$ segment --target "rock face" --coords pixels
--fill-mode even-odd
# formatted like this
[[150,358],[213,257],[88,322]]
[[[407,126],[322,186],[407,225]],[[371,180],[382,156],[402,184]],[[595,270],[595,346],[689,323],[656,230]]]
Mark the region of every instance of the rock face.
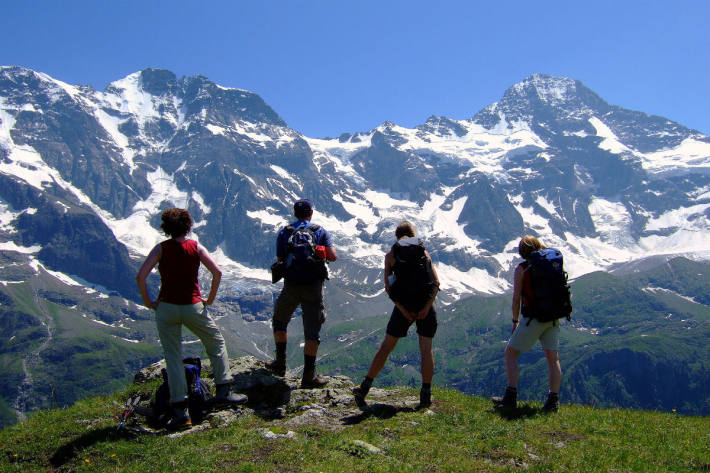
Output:
[[[331,430],[341,430],[372,416],[386,418],[394,416],[399,412],[416,410],[418,403],[418,398],[404,395],[397,389],[384,390],[373,388],[368,395],[367,404],[358,406],[352,395],[353,382],[345,376],[328,376],[329,383],[322,389],[300,389],[300,374],[289,370],[283,378],[275,376],[267,369],[263,361],[248,356],[230,360],[230,369],[233,375],[232,390],[249,396],[246,405],[231,409],[211,412],[202,423],[186,431],[172,434],[178,436],[195,431],[223,427],[240,417],[249,414],[272,420],[275,425],[292,426],[314,425]],[[161,370],[165,365],[162,360],[143,369],[135,375],[134,383],[143,384],[161,377]],[[210,360],[203,360],[202,373],[208,384],[212,386]],[[146,429],[156,433],[161,431],[146,425],[140,417],[134,428]],[[149,395],[143,395],[142,408],[149,408]],[[263,434],[268,438],[279,438],[271,432]]]
[[397,221],[409,219],[427,239],[437,262],[456,269],[439,273],[456,296],[473,292],[501,292],[509,287],[510,246],[525,232],[576,255],[586,272],[643,255],[705,250],[694,235],[708,232],[710,137],[669,120],[611,105],[581,83],[572,79],[536,74],[509,88],[500,99],[464,121],[435,116],[411,130],[387,121],[371,131],[327,140],[305,137],[293,129],[256,93],[234,88],[224,88],[202,76],[177,78],[170,70],[146,69],[111,83],[104,91],[66,84],[44,74],[20,67],[0,67],[0,177],[8,187],[12,178],[26,187],[0,193],[0,239],[35,251],[41,264],[136,299],[137,291],[127,275],[128,255],[145,255],[156,242],[160,211],[169,206],[188,207],[195,220],[194,234],[209,250],[243,266],[238,272],[265,281],[263,270],[273,261],[273,236],[292,216],[292,201],[303,196],[314,201],[319,220],[333,235],[341,257],[337,270],[337,281],[367,296],[377,291],[366,283],[376,278]]

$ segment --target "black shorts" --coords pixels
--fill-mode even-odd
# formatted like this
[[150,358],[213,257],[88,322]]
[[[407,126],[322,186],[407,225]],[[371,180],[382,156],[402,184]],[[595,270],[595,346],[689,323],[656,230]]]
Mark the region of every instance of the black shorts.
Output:
[[[401,338],[406,336],[409,329],[413,322],[404,317],[400,310],[395,306],[393,310],[388,324],[386,330],[387,334],[397,338]],[[417,334],[424,337],[433,338],[437,330],[437,323],[436,312],[433,306],[432,306],[427,316],[423,319],[416,319]]]

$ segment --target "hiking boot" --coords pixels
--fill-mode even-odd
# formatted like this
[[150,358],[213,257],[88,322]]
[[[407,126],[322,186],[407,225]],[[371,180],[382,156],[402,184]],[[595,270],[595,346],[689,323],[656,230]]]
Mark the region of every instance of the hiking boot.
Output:
[[231,384],[217,384],[216,387],[216,395],[214,399],[214,405],[236,405],[245,403],[248,401],[248,397],[243,394],[238,394],[231,392]]
[[174,431],[189,429],[192,425],[187,406],[187,401],[172,404],[172,411],[170,419],[167,422],[165,426],[167,430]]
[[354,397],[357,405],[361,405],[365,403],[365,398],[369,392],[369,388],[365,388],[362,384],[354,387],[352,391]]
[[300,387],[304,389],[315,389],[324,387],[328,382],[327,378],[316,375],[315,367],[311,369],[306,369],[305,368]]
[[357,405],[361,406],[365,404],[365,398],[369,392],[373,384],[373,380],[367,376],[365,376],[360,384],[354,387],[352,391]]
[[286,360],[277,358],[265,364],[266,368],[276,375],[280,377],[284,377],[286,372]]
[[420,391],[420,400],[419,407],[422,408],[426,408],[430,406],[431,406],[431,389],[427,389],[423,388]]
[[492,400],[495,406],[495,407],[508,408],[517,408],[517,389],[515,388],[507,387],[505,393],[503,397],[493,397]]
[[546,401],[542,408],[543,411],[548,412],[557,412],[559,408],[559,397],[557,393],[549,393]]

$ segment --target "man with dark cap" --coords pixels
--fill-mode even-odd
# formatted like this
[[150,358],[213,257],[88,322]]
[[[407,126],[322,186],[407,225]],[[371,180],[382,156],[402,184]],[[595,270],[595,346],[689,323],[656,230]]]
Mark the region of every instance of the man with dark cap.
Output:
[[277,357],[266,366],[277,375],[285,376],[286,368],[287,327],[296,308],[301,305],[304,330],[304,368],[301,387],[309,389],[323,387],[328,381],[316,374],[315,363],[320,340],[319,335],[320,329],[326,317],[323,294],[323,284],[328,275],[326,261],[335,261],[337,256],[330,234],[322,227],[311,222],[313,211],[313,205],[308,199],[301,199],[294,203],[294,214],[298,221],[281,229],[277,237],[276,252],[277,259],[285,264],[284,286],[276,301],[272,321]]

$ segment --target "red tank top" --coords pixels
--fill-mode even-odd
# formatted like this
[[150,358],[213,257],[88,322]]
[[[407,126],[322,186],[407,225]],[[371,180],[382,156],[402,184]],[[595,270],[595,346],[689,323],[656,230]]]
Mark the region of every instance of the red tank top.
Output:
[[171,239],[161,242],[161,255],[158,268],[161,278],[161,286],[158,300],[173,304],[182,305],[192,304],[202,301],[198,280],[198,271],[200,263],[197,241],[187,239],[182,242]]

